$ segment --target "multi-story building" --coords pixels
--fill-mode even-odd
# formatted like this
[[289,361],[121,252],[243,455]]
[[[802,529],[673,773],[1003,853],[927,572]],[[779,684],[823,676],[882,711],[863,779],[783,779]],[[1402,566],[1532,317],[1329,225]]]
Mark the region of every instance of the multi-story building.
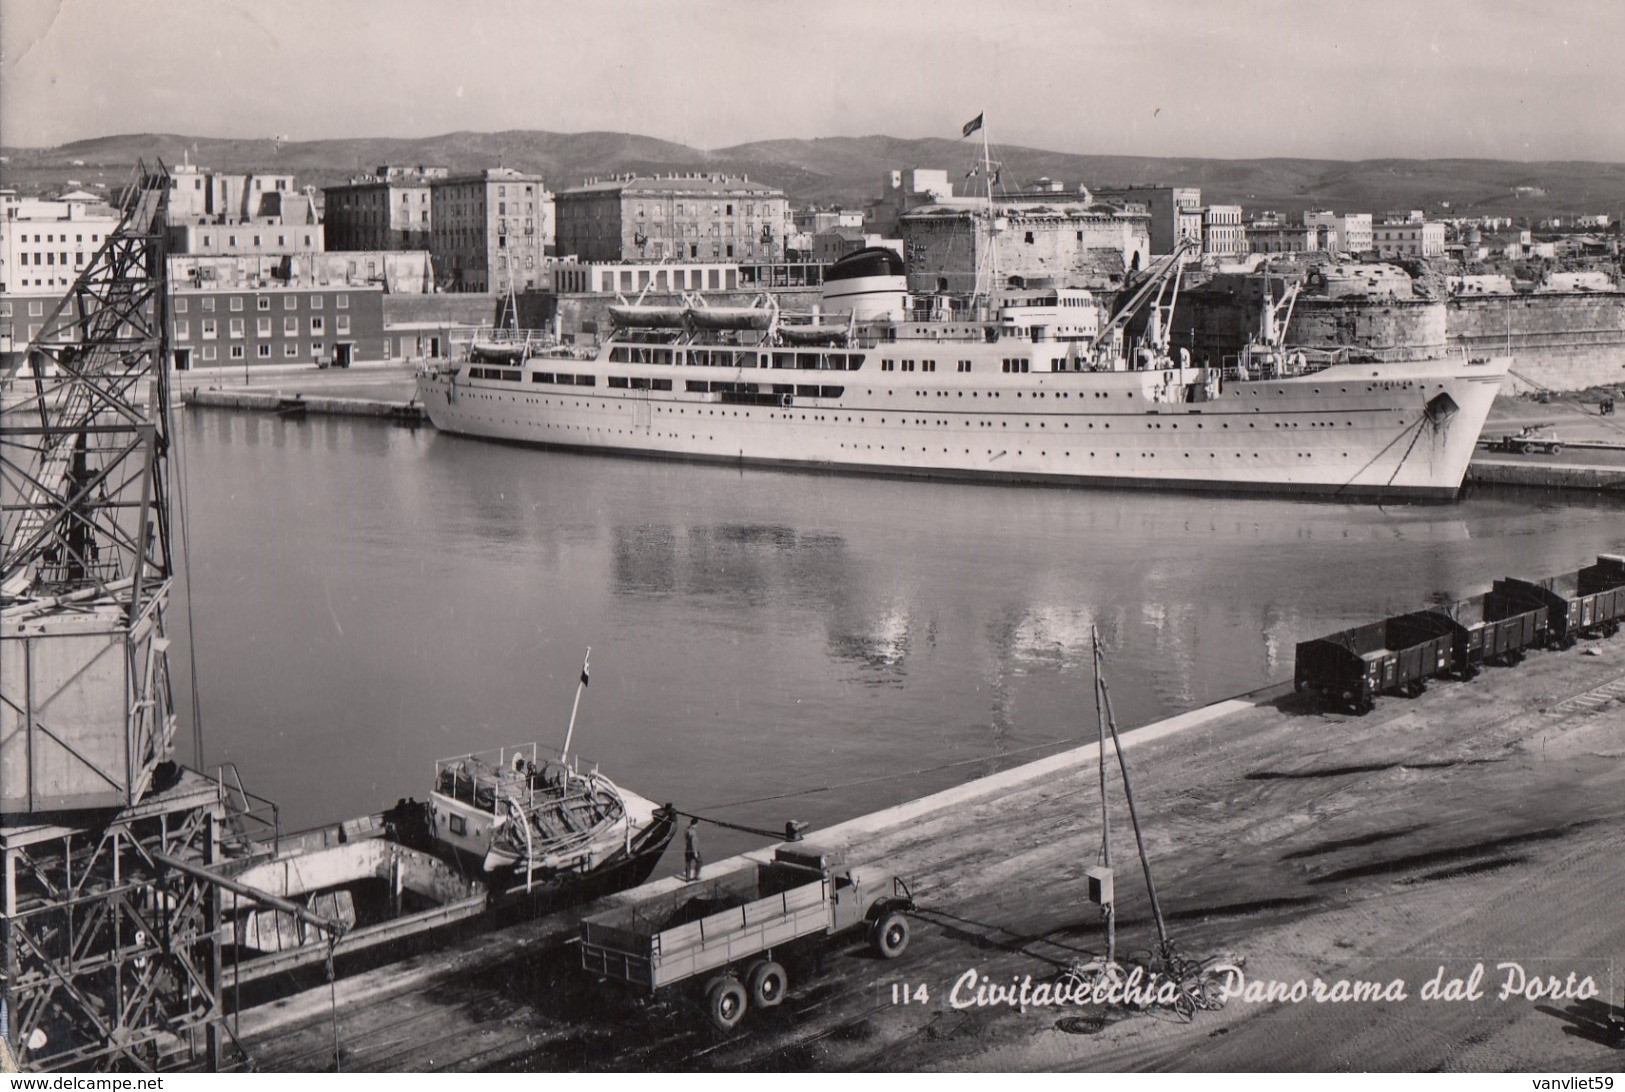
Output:
[[170,293],[171,345],[177,370],[205,367],[248,368],[267,365],[327,364],[342,367],[358,362],[390,359],[391,345],[384,332],[382,289],[376,286],[347,286],[339,289],[312,287],[265,287],[245,289],[175,285]]
[[1242,255],[1248,252],[1246,229],[1242,220],[1242,207],[1233,205],[1209,205],[1203,211],[1202,254],[1222,257]]
[[477,173],[430,180],[430,250],[440,284],[453,291],[507,293],[546,285],[545,260],[554,239],[554,195],[546,190],[543,178],[506,168],[490,168]]
[[1097,189],[1094,194],[1096,199],[1124,206],[1140,206],[1150,215],[1150,242],[1152,255],[1171,255],[1179,242],[1191,242],[1199,248],[1203,238],[1203,213],[1199,188],[1188,187],[1145,186],[1130,186],[1115,188]]
[[1444,223],[1408,220],[1401,222],[1385,222],[1372,228],[1373,241],[1372,246],[1379,258],[1426,258],[1441,257],[1445,254],[1446,235]]
[[357,178],[343,184],[324,188],[324,224],[328,249],[338,251],[429,250],[431,245],[432,215],[430,181],[449,177],[446,167],[405,167],[379,166],[373,176]]
[[292,194],[277,201],[276,206],[283,214],[252,219],[219,221],[207,218],[185,222],[172,217],[165,233],[170,254],[250,258],[283,256],[293,253],[325,250],[324,231],[308,195]]
[[784,191],[746,179],[710,174],[687,174],[662,177],[623,177],[593,182],[558,193],[558,252],[587,261],[721,261],[768,262],[783,260],[786,238],[796,230]]
[[1356,255],[1369,253],[1373,250],[1372,227],[1372,216],[1368,213],[1351,213],[1339,215],[1333,211],[1305,211],[1303,221],[1306,226],[1327,228],[1328,234],[1327,249],[1344,254]]
[[324,248],[323,228],[314,193],[298,189],[292,174],[232,174],[204,170],[185,162],[171,170],[166,245],[169,253],[253,258],[283,255],[298,251],[318,251]]
[[1321,250],[1328,235],[1328,229],[1283,221],[1275,212],[1260,215],[1246,226],[1246,240],[1250,253],[1275,254],[1297,254]]
[[0,190],[0,294],[55,298],[61,296],[83,270],[120,221],[118,212],[100,201],[50,200],[18,197],[13,190]]
[[171,221],[211,218],[222,222],[281,216],[280,198],[300,193],[292,174],[233,174],[205,170],[188,162],[171,168],[171,188],[168,211]]

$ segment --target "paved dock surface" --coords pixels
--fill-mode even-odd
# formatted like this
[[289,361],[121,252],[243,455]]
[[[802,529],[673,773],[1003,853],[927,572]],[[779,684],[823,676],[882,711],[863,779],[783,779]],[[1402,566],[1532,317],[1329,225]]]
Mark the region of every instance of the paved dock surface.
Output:
[[[683,999],[644,1003],[588,980],[576,967],[574,914],[555,915],[476,936],[339,982],[338,1039],[347,1070],[1128,1069],[1488,1070],[1615,1071],[1623,1055],[1609,1042],[1608,1009],[1625,987],[1625,636],[1532,656],[1518,669],[1491,669],[1473,683],[1436,682],[1420,699],[1386,698],[1364,719],[1320,712],[1295,694],[1227,705],[1135,740],[1127,753],[1163,908],[1182,952],[1241,958],[1250,981],[1402,981],[1406,999],[1335,1004],[1250,1003],[1241,997],[1185,1023],[1172,1014],[1105,1008],[954,1008],[953,985],[970,969],[1005,984],[1030,974],[1035,984],[1105,947],[1097,909],[1085,901],[1083,870],[1097,861],[1101,832],[1095,762],[1089,747],[808,836],[810,841],[850,840],[853,858],[908,877],[921,904],[908,952],[884,963],[853,942],[789,965],[792,991],[782,1008],[749,1014],[735,1033],[717,1035]],[[331,1068],[334,1031],[326,986],[245,1012],[240,1029],[257,1065],[269,1071]],[[1112,822],[1123,950],[1148,946],[1154,936],[1116,777]],[[1518,963],[1527,975],[1592,978],[1597,998],[1498,999],[1505,963]],[[1422,988],[1432,977],[1469,979],[1476,963],[1486,968],[1478,1000],[1423,1001]],[[893,1004],[892,984],[929,994],[925,1003]]]

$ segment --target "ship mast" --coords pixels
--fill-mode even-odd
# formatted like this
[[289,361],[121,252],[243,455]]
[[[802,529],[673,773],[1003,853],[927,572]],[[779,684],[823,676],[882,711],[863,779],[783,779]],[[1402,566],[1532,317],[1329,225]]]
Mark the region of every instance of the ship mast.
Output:
[[[986,203],[988,210],[988,259],[985,266],[988,271],[988,288],[985,295],[988,300],[988,314],[993,314],[993,290],[999,284],[999,220],[993,209],[993,155],[988,148],[988,128],[985,123],[981,127],[981,179],[985,185]],[[977,265],[977,295],[981,295],[981,263]]]

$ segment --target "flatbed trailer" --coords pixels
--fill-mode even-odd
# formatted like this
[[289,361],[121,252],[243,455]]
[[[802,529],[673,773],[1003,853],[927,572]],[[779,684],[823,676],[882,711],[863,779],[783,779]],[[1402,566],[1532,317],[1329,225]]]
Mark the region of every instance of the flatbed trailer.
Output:
[[915,906],[906,884],[898,876],[873,885],[847,866],[844,850],[783,846],[771,862],[757,864],[583,920],[581,930],[582,968],[601,979],[621,982],[651,994],[690,983],[700,983],[706,1015],[718,1030],[732,1030],[750,1007],[771,1008],[782,1002],[789,978],[775,953],[797,942],[836,935],[863,925],[875,953],[887,960],[899,956],[907,946],[910,931],[904,914]]

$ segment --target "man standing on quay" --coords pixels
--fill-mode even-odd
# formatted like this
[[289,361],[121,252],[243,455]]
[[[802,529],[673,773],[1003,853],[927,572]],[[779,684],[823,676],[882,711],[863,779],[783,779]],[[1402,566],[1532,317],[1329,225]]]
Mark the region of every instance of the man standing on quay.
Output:
[[690,823],[685,832],[685,881],[699,881],[702,863],[698,840],[697,826],[698,820],[691,817]]

